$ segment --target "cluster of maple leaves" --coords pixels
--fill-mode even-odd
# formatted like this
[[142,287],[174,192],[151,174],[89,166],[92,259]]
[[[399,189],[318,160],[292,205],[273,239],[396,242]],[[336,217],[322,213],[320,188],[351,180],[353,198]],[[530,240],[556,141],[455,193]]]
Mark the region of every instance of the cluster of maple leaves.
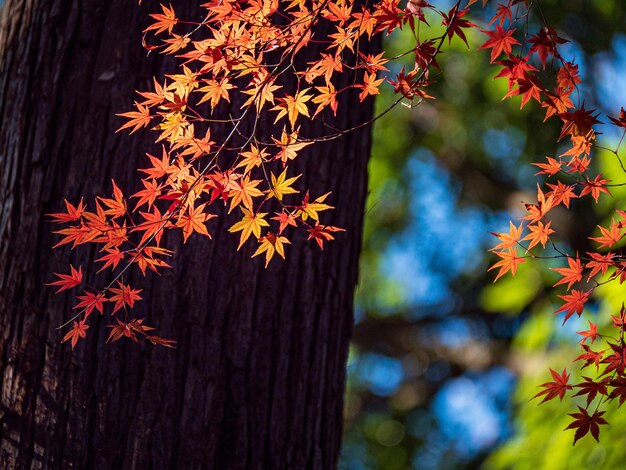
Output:
[[[547,257],[564,258],[567,267],[550,268],[560,276],[553,287],[564,286],[566,292],[558,296],[563,303],[554,313],[563,315],[563,324],[575,314],[581,316],[596,287],[607,282],[623,283],[626,279],[626,265],[619,244],[625,233],[626,211],[616,210],[611,225],[598,227],[600,235],[590,239],[597,245],[597,251],[569,254],[560,250],[554,242],[556,231],[551,227],[550,212],[559,207],[569,209],[572,199],[591,198],[596,204],[602,195],[609,195],[611,182],[592,169],[592,149],[599,146],[594,126],[600,123],[594,110],[584,108],[577,85],[581,83],[577,64],[563,59],[558,46],[567,42],[546,24],[535,34],[525,35],[521,43],[516,37],[516,23],[521,22],[526,27],[527,5],[522,9],[513,7],[524,2],[512,0],[505,4],[499,4],[489,30],[482,31],[490,37],[481,47],[491,50],[491,63],[499,65],[500,71],[495,77],[508,79],[508,91],[505,98],[521,95],[521,107],[534,100],[546,111],[545,119],[559,119],[562,126],[559,141],[563,149],[561,154],[534,164],[540,170],[537,175],[546,175],[542,185],[537,184],[537,202],[525,204],[526,212],[515,226],[511,221],[508,233],[496,233],[499,243],[491,250],[500,258],[489,270],[498,269],[496,280],[507,273],[515,274],[519,265],[529,258],[542,258],[538,250],[551,250]],[[565,368],[561,374],[551,369],[552,381],[545,383],[536,397],[543,397],[542,403],[558,397],[562,400],[567,391],[578,390],[572,395],[585,397],[584,406],[578,406],[578,411],[569,415],[575,420],[565,429],[575,429],[574,443],[589,432],[598,441],[601,425],[608,424],[600,407],[608,401],[619,399],[619,406],[626,401],[626,345],[624,338],[626,311],[624,306],[613,316],[614,336],[598,334],[597,325],[590,321],[588,330],[578,332],[582,353],[575,360],[581,362],[581,368],[595,366],[595,377],[582,376],[583,382],[570,384],[570,375]],[[618,117],[610,117],[611,124],[619,128],[623,139],[626,128],[626,113],[622,107]],[[619,160],[620,141],[616,148],[609,151]],[[593,346],[604,341],[604,347]],[[555,73],[542,74],[546,69]]]
[[[147,154],[146,168],[140,168],[142,188],[127,198],[114,181],[112,198],[96,197],[93,211],[88,211],[82,199],[75,205],[67,201],[65,213],[50,214],[55,222],[66,225],[56,232],[63,237],[55,246],[93,244],[98,246],[100,271],[111,270],[114,279],[102,289],[85,289],[77,296],[76,313],[64,326],[73,325],[63,339],[73,346],[86,335],[90,314],[109,308],[115,317],[108,340],[145,338],[152,343],[171,347],[176,343],[152,334],[153,329],[129,313],[142,292],[123,282],[125,271],[136,265],[143,274],[171,267],[165,260],[172,252],[160,245],[166,231],[180,229],[185,243],[194,233],[211,238],[207,223],[225,206],[241,218],[228,229],[239,236],[239,248],[252,241],[256,246],[253,256],[264,255],[266,267],[276,254],[284,259],[286,246],[299,228],[322,248],[341,228],[320,223],[320,213],[333,208],[325,202],[330,194],[312,195],[296,186],[301,175],[292,173],[290,166],[302,149],[319,141],[338,137],[354,129],[336,129],[332,124],[344,94],[357,93],[361,102],[378,93],[381,85],[387,81],[403,101],[413,105],[428,97],[429,69],[439,67],[436,58],[445,42],[457,36],[468,45],[465,30],[478,27],[465,17],[476,0],[459,1],[448,11],[441,11],[423,0],[384,0],[369,2],[346,0],[246,0],[212,0],[202,5],[202,21],[179,20],[173,5],[161,5],[144,31],[143,45],[147,50],[178,57],[178,73],[155,79],[152,91],[139,91],[133,110],[119,115],[127,120],[118,130],[148,128],[156,132],[156,142],[161,144],[160,155]],[[497,233],[500,243],[491,250],[500,258],[490,269],[499,269],[496,279],[516,269],[540,247],[545,249],[555,231],[547,214],[558,206],[569,208],[571,199],[607,195],[609,182],[591,171],[591,151],[596,139],[597,115],[580,103],[577,87],[581,82],[576,65],[562,58],[557,47],[566,41],[546,24],[536,34],[518,33],[516,23],[528,21],[529,7],[526,0],[509,0],[497,4],[493,18],[483,33],[489,37],[481,48],[490,50],[490,62],[501,68],[496,77],[508,80],[507,98],[521,95],[521,106],[536,100],[546,111],[546,117],[562,120],[561,140],[569,143],[563,154],[535,165],[554,181],[538,187],[537,203],[526,205],[528,214],[507,233]],[[597,440],[603,411],[587,412],[593,399],[626,399],[624,308],[614,320],[619,340],[607,343],[606,349],[595,352],[589,344],[602,337],[592,322],[581,343],[585,352],[577,359],[604,369],[603,378],[570,386],[566,370],[543,387],[544,402],[577,387],[588,403],[574,414],[575,441],[589,431]],[[619,250],[610,251],[623,237],[626,212],[619,211],[610,227],[599,227],[598,250],[584,256],[563,254],[569,267],[555,268],[567,289],[557,313],[564,312],[565,321],[574,314],[580,315],[593,290],[607,276],[622,283],[626,278],[626,264]],[[409,27],[415,38],[412,69],[387,76],[386,62],[401,58],[362,52],[373,37]],[[82,269],[71,266],[69,274],[57,274],[58,280],[51,283],[62,291],[82,285]],[[333,132],[326,135],[302,136],[301,123],[320,119]],[[275,133],[261,141],[254,131],[260,117],[273,120]],[[419,27],[438,17],[444,29],[443,34],[425,39]],[[320,51],[317,58],[302,66],[296,57],[310,46]],[[626,114],[624,110],[612,123],[626,130]],[[280,85],[279,76],[292,76],[292,86]],[[341,87],[336,84],[347,73],[351,84]],[[210,131],[218,126],[221,139],[214,142]],[[329,33],[323,37],[314,37],[321,24]],[[556,70],[549,80],[540,72],[547,68]],[[253,131],[246,134],[243,123],[253,122]]]
[[[73,325],[63,339],[75,346],[86,334],[90,315],[112,305],[111,314],[117,317],[109,336],[110,342],[125,337],[135,341],[144,338],[158,345],[173,346],[175,342],[155,336],[141,320],[131,318],[130,311],[142,292],[124,282],[124,274],[134,265],[144,274],[170,267],[166,260],[173,253],[161,245],[165,232],[180,229],[185,243],[193,233],[211,238],[207,223],[226,206],[228,213],[237,212],[241,218],[228,229],[239,236],[239,248],[252,241],[257,245],[252,256],[264,255],[266,267],[276,254],[283,258],[295,228],[303,231],[322,248],[344,229],[320,223],[320,213],[333,208],[325,202],[330,193],[315,195],[294,187],[301,175],[292,173],[290,165],[304,148],[318,141],[339,137],[349,131],[332,126],[343,95],[356,92],[361,102],[379,93],[379,86],[387,80],[405,100],[426,98],[427,73],[445,39],[457,35],[466,41],[463,29],[474,25],[463,19],[468,10],[459,10],[459,3],[448,12],[437,11],[426,2],[416,0],[402,7],[398,0],[386,0],[369,4],[343,0],[246,1],[214,0],[201,5],[203,20],[197,22],[178,19],[174,6],[162,4],[144,31],[143,46],[149,51],[175,55],[179,60],[178,72],[154,81],[153,89],[139,92],[133,110],[118,115],[126,119],[119,130],[128,129],[131,134],[145,127],[155,131],[161,155],[147,154],[147,166],[139,169],[142,188],[127,197],[114,181],[112,198],[97,197],[91,212],[81,199],[76,205],[66,201],[66,212],[51,214],[52,220],[65,226],[54,233],[63,236],[56,246],[97,244],[100,255],[96,260],[101,271],[113,271],[113,280],[101,289],[85,289],[77,296],[76,313],[64,326]],[[385,55],[363,53],[374,36],[409,26],[419,39],[419,24],[426,23],[425,8],[440,16],[446,32],[437,38],[417,42],[414,50],[415,66],[408,74],[403,70],[393,79],[378,76],[387,71]],[[82,268],[70,267],[70,274],[55,274],[59,279],[51,283],[61,291],[82,285]],[[325,135],[301,136],[302,121],[319,119],[333,133]],[[275,132],[263,141],[254,132],[260,118],[273,120]],[[318,51],[318,58],[300,67],[297,55],[308,48]],[[325,38],[313,38],[320,25],[331,31]],[[351,74],[350,86],[337,86],[343,74]],[[284,74],[291,77],[292,87],[277,79]],[[218,127],[221,140],[212,140],[211,129]]]

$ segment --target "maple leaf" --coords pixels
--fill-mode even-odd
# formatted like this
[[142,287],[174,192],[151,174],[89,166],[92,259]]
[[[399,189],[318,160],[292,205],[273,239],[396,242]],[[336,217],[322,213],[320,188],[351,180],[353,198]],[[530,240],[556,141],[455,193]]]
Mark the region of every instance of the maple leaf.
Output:
[[622,107],[621,106],[619,116],[620,117],[616,118],[609,116],[609,118],[614,124],[615,125],[619,127],[626,128],[626,110]]
[[268,213],[254,213],[253,211],[240,207],[244,215],[241,221],[238,222],[228,229],[232,233],[241,231],[240,240],[237,250],[239,250],[243,244],[253,233],[258,240],[260,237],[261,227],[268,226],[269,224],[264,218]]
[[481,30],[482,33],[487,34],[490,38],[478,49],[487,49],[491,48],[491,56],[490,63],[494,63],[498,56],[504,52],[507,56],[511,54],[513,45],[519,45],[520,43],[513,37],[512,37],[516,30],[512,28],[508,30],[504,30],[500,25],[496,25],[496,31],[486,30]]
[[354,52],[354,41],[356,37],[356,32],[348,29],[345,29],[339,26],[336,26],[336,32],[332,34],[328,35],[328,37],[333,39],[333,41],[329,47],[330,48],[336,48],[336,52],[340,53],[346,48],[353,52]]
[[164,146],[162,146],[162,157],[160,160],[157,158],[149,154],[146,154],[149,158],[152,164],[152,168],[140,169],[138,170],[148,175],[153,178],[157,179],[169,174],[171,174],[177,171],[177,167],[171,164],[169,155]]
[[597,225],[602,235],[599,237],[588,237],[592,240],[596,241],[599,245],[600,249],[604,247],[610,248],[616,244],[623,236],[623,228],[620,223],[613,223],[608,229],[604,227]]
[[600,113],[593,114],[595,110],[594,109],[586,110],[583,103],[581,107],[572,112],[568,112],[557,114],[563,120],[563,125],[558,139],[560,140],[567,135],[570,135],[574,137],[589,137],[593,132],[593,126],[602,122],[597,119]]
[[454,35],[457,35],[469,47],[463,28],[476,27],[476,25],[462,18],[470,11],[466,9],[458,11],[455,5],[448,13],[449,14],[442,13],[443,20],[442,21],[442,25],[447,27],[447,35],[450,43]]
[[203,223],[217,215],[205,213],[204,210],[206,203],[204,203],[194,208],[191,206],[188,207],[186,212],[180,216],[175,226],[183,228],[184,243],[186,243],[187,239],[194,231],[211,238],[211,236]]
[[153,78],[155,92],[136,92],[145,99],[139,104],[150,107],[155,106],[162,104],[165,99],[165,95],[167,86],[164,82],[163,86],[158,83],[154,77]]
[[497,21],[502,26],[507,20],[512,22],[512,17],[511,4],[503,4],[499,3],[496,9],[496,13],[488,24],[489,26]]
[[65,290],[70,289],[80,284],[81,284],[83,275],[81,266],[80,265],[77,271],[71,264],[70,267],[70,274],[64,274],[52,273],[59,278],[59,280],[46,284],[52,286],[61,286],[55,293],[59,293]]
[[118,319],[117,324],[113,325],[107,325],[111,330],[106,342],[115,342],[123,337],[127,337],[136,342],[138,342],[137,336],[130,328],[128,324],[123,322]]
[[166,8],[162,3],[161,6],[163,14],[155,13],[157,14],[150,14],[150,17],[154,18],[156,22],[146,28],[143,32],[154,31],[156,32],[153,34],[158,34],[167,30],[171,35],[173,27],[177,24],[178,20],[176,17],[174,10],[170,4],[170,8]]
[[390,70],[383,65],[390,61],[384,57],[384,51],[376,55],[370,54],[366,55],[359,51],[359,56],[361,60],[361,64],[368,72],[373,73],[380,71],[388,71]]
[[116,133],[127,128],[133,128],[129,134],[132,134],[142,127],[146,127],[150,124],[150,120],[155,116],[150,116],[150,112],[148,107],[135,102],[134,104],[138,111],[132,111],[124,113],[116,114],[117,116],[124,117],[130,119],[130,120],[117,129]]
[[182,113],[180,111],[176,111],[167,114],[162,122],[152,129],[162,131],[156,142],[159,142],[167,138],[171,144],[184,135],[186,128],[189,124]]
[[576,332],[578,334],[584,337],[582,339],[580,342],[583,346],[587,339],[591,339],[592,344],[593,343],[597,337],[601,337],[603,335],[598,334],[596,325],[590,321],[588,321],[589,325],[589,330]]
[[349,28],[354,29],[358,28],[360,36],[366,33],[370,39],[372,35],[377,24],[377,19],[373,16],[369,10],[362,6],[362,13],[357,12],[352,14],[354,21],[350,23]]
[[609,399],[612,400],[619,397],[619,403],[618,408],[626,401],[626,379],[622,377],[615,379],[611,380],[610,385],[613,389],[609,395]]
[[378,88],[385,78],[383,78],[376,80],[376,74],[374,73],[365,72],[363,84],[358,84],[354,86],[362,90],[359,96],[359,100],[362,102],[367,96],[372,95],[376,95],[380,93]]
[[607,365],[602,375],[608,375],[606,374],[616,373],[620,376],[624,374],[625,369],[626,349],[624,346],[607,342],[611,348],[613,352],[611,355],[603,359],[602,363]]
[[583,377],[586,381],[573,386],[581,389],[577,393],[573,395],[574,397],[587,395],[587,405],[589,405],[598,394],[606,396],[608,395],[607,386],[610,380],[609,378],[605,378],[598,382],[588,377],[584,376]]
[[112,219],[115,219],[126,215],[127,210],[126,203],[124,199],[123,194],[119,187],[116,184],[114,180],[112,180],[114,199],[98,197],[98,200],[102,202],[107,208],[104,213],[108,215],[111,215]]
[[183,63],[183,74],[170,74],[165,76],[173,80],[170,87],[174,92],[173,99],[174,97],[174,106],[171,108],[169,103],[164,104],[164,107],[173,111],[175,110],[182,111],[186,105],[189,94],[198,86],[198,73],[194,72]]
[[547,26],[543,26],[537,35],[534,35],[527,41],[532,44],[529,53],[537,52],[544,67],[545,67],[548,55],[554,55],[557,51],[557,45],[566,43],[568,41],[558,36],[554,28]]
[[511,57],[496,63],[504,68],[493,78],[508,78],[508,90],[511,91],[513,87],[517,84],[518,80],[522,79],[528,75],[528,73],[538,71],[536,69],[521,57],[513,56],[509,56]]
[[334,240],[334,236],[331,234],[336,232],[345,231],[345,229],[333,226],[327,226],[319,224],[317,221],[316,224],[313,228],[307,229],[308,234],[309,232],[308,240],[315,239],[320,249],[324,250],[324,241],[329,241]]
[[583,268],[579,258],[574,259],[574,258],[568,256],[567,258],[569,267],[565,268],[549,268],[552,270],[560,274],[563,277],[553,285],[553,287],[559,285],[563,284],[567,284],[567,288],[570,289],[573,284],[582,280],[582,272]]
[[152,205],[155,201],[161,194],[161,185],[157,184],[156,180],[152,179],[147,180],[142,178],[142,184],[144,185],[144,189],[139,191],[129,197],[139,199],[134,208],[133,211],[134,212],[140,207],[144,204],[148,203],[148,209],[150,209]]
[[124,259],[124,253],[122,252],[117,248],[107,249],[105,250],[107,254],[95,260],[96,261],[102,261],[105,263],[98,272],[100,272],[110,266],[113,271],[116,268],[120,261]]
[[82,198],[77,206],[74,206],[65,199],[64,201],[66,206],[66,213],[62,213],[46,214],[49,216],[55,218],[54,222],[59,223],[66,223],[80,220],[85,210],[85,205],[83,204],[83,200]]
[[519,264],[524,263],[525,259],[518,256],[517,250],[512,249],[508,249],[504,251],[495,251],[494,253],[502,259],[489,268],[488,271],[498,268],[500,268],[494,282],[498,280],[503,275],[510,271],[513,276],[515,275]]
[[231,199],[230,207],[228,212],[230,213],[234,208],[240,204],[242,204],[251,211],[253,207],[253,202],[252,198],[263,196],[263,193],[256,187],[263,181],[259,180],[250,180],[249,175],[246,175],[233,182],[232,187],[228,194]]
[[306,221],[309,216],[314,220],[319,221],[319,217],[318,212],[334,208],[334,207],[323,203],[330,194],[330,192],[320,196],[312,202],[309,202],[309,192],[307,191],[300,206],[298,206],[298,213],[301,217],[303,221]]
[[571,413],[568,415],[576,419],[566,427],[565,430],[570,429],[576,429],[573,445],[581,438],[590,432],[596,441],[599,442],[599,425],[608,424],[608,423],[602,416],[606,413],[603,411],[596,411],[591,417],[586,410],[579,406],[579,413]]
[[626,309],[624,305],[624,303],[623,302],[619,313],[619,317],[617,316],[611,315],[613,322],[615,327],[621,329],[619,330],[624,329],[624,326],[626,326]]
[[526,250],[529,250],[539,243],[545,248],[545,246],[551,234],[554,233],[554,230],[550,228],[551,222],[546,223],[545,226],[542,221],[538,221],[535,225],[531,224],[527,226],[530,231],[530,233],[525,237],[521,240],[530,240],[530,243]]
[[254,103],[257,111],[260,111],[267,102],[274,104],[274,92],[283,87],[282,86],[274,85],[274,79],[270,73],[265,69],[262,69],[255,73],[255,77],[250,85],[252,88],[243,91],[244,94],[252,95],[248,99],[242,106],[242,108],[249,106],[252,103]]
[[146,269],[149,268],[153,271],[158,274],[158,267],[172,268],[169,264],[162,260],[154,257],[157,255],[162,255],[169,256],[172,252],[164,248],[156,246],[147,246],[140,250],[134,250],[129,252],[129,256],[132,258],[132,262],[138,265],[143,275],[146,276]]
[[188,45],[190,41],[190,37],[178,35],[174,33],[171,39],[166,39],[162,42],[169,45],[160,53],[167,54],[172,54],[184,48]]
[[593,363],[598,370],[599,365],[602,360],[604,353],[603,351],[597,352],[593,351],[588,345],[583,344],[582,347],[585,352],[577,357],[574,361],[585,360],[585,364],[581,367],[583,368],[587,367]]
[[71,346],[73,350],[80,337],[81,338],[86,338],[86,331],[89,327],[85,322],[85,320],[81,320],[80,322],[73,321],[73,327],[63,338],[62,342],[67,342],[65,341],[71,340]]
[[165,219],[156,205],[153,205],[153,212],[140,212],[140,214],[146,221],[133,228],[132,231],[143,231],[144,233],[139,244],[140,246],[142,245],[153,236],[157,245],[159,245],[163,234],[163,229],[172,226],[172,223]]
[[505,96],[504,99],[516,96],[521,95],[522,99],[521,100],[520,109],[523,109],[526,104],[532,99],[534,99],[538,102],[541,102],[541,92],[544,90],[536,76],[524,73],[523,77],[515,80],[518,87],[510,90]]
[[554,381],[550,382],[546,382],[540,386],[545,388],[535,395],[532,399],[544,396],[543,400],[539,403],[543,403],[552,399],[558,396],[562,402],[562,400],[567,390],[572,390],[572,386],[568,384],[570,374],[567,373],[565,368],[561,374],[549,368],[550,372]]
[[425,71],[431,66],[441,70],[441,68],[436,60],[436,56],[438,51],[435,45],[435,42],[431,40],[432,41],[425,41],[423,42],[417,41],[416,46],[413,50],[415,57],[415,63],[417,67]]
[[274,122],[278,122],[283,116],[287,116],[292,128],[294,127],[299,115],[301,114],[307,117],[310,117],[306,103],[313,97],[306,94],[311,88],[307,88],[298,92],[297,92],[295,96],[287,95],[283,98],[279,98],[276,100],[280,103],[270,110],[279,112]]
[[76,297],[81,301],[72,308],[75,309],[84,309],[85,319],[91,314],[94,309],[98,310],[99,314],[103,314],[103,303],[109,300],[105,298],[104,293],[96,293],[85,291],[85,294]]
[[307,146],[312,144],[312,142],[298,142],[298,134],[297,130],[289,134],[287,133],[285,127],[283,129],[280,140],[273,137],[272,138],[280,150],[275,157],[276,160],[281,160],[284,166],[290,160],[297,158],[297,152]]
[[496,236],[501,242],[490,250],[491,251],[503,250],[512,248],[519,243],[520,239],[523,229],[521,224],[517,228],[511,221],[509,222],[510,226],[509,233],[504,233],[488,232],[492,235]]
[[265,266],[266,269],[275,252],[278,253],[284,260],[285,256],[284,249],[284,244],[290,244],[289,240],[285,237],[276,235],[270,232],[269,232],[264,236],[259,238],[260,245],[252,256],[254,257],[263,253],[266,253],[266,259]]
[[557,80],[558,88],[567,92],[571,92],[575,89],[577,85],[582,83],[579,73],[578,69],[578,65],[571,62],[565,62],[562,67],[559,68],[557,74]]
[[580,194],[580,198],[590,193],[597,204],[599,196],[602,192],[611,195],[611,194],[606,185],[611,180],[602,179],[601,175],[599,174],[592,180],[587,181],[583,183],[583,189]]
[[557,185],[549,184],[546,185],[553,190],[545,194],[549,197],[552,197],[554,202],[555,206],[561,203],[566,207],[569,208],[570,200],[578,197],[574,192],[574,185],[566,185],[559,181],[558,180]]
[[592,252],[586,252],[593,260],[588,262],[584,267],[591,269],[588,275],[588,281],[597,274],[600,273],[604,275],[608,268],[615,263],[611,260],[615,257],[615,254],[610,252],[603,255],[598,253]]
[[268,198],[275,197],[280,201],[282,201],[284,195],[298,193],[299,191],[292,188],[291,185],[300,178],[300,175],[286,179],[287,168],[285,168],[281,174],[277,177],[271,172],[271,188],[268,192]]
[[205,93],[198,103],[199,104],[210,100],[211,109],[213,110],[218,105],[219,101],[223,99],[228,102],[230,102],[229,91],[236,87],[234,85],[230,84],[227,78],[223,78],[221,81],[213,80],[205,80],[206,85],[198,89],[195,91]]
[[279,213],[274,217],[270,218],[279,222],[279,236],[289,224],[291,226],[297,227],[296,219],[293,214],[283,209],[283,211]]
[[259,166],[265,161],[266,161],[269,155],[265,149],[256,147],[253,143],[249,151],[243,152],[240,153],[241,161],[237,164],[236,168],[244,167],[244,176],[248,173],[254,168]]
[[115,303],[113,310],[113,315],[115,313],[127,304],[131,308],[133,307],[136,300],[141,300],[139,293],[143,290],[139,289],[132,289],[130,285],[126,285],[117,280],[118,288],[111,288],[110,291],[114,294],[108,300]]
[[319,104],[314,114],[314,117],[318,115],[325,107],[329,106],[333,112],[333,115],[337,116],[336,115],[338,104],[336,97],[337,93],[333,84],[331,83],[327,86],[316,87],[316,89],[320,94],[314,97],[310,100],[315,104]]
[[591,290],[585,292],[573,289],[570,294],[562,295],[557,296],[565,301],[565,304],[561,306],[558,310],[554,312],[556,314],[565,311],[565,317],[563,321],[563,325],[575,312],[580,317],[584,309],[584,304],[588,301]]
[[554,196],[550,195],[546,196],[537,184],[537,196],[538,204],[525,204],[526,209],[529,211],[529,215],[523,217],[519,220],[528,220],[532,223],[535,223],[542,219],[555,205],[554,200]]

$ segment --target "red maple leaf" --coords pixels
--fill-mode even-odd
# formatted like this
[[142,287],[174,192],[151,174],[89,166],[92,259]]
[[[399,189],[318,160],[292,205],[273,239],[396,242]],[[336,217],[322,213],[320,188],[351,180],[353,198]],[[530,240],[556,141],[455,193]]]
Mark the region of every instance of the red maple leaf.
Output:
[[582,396],[587,395],[587,404],[588,406],[598,394],[606,396],[608,395],[607,386],[610,380],[609,378],[605,378],[600,381],[596,382],[595,380],[585,376],[582,377],[586,380],[578,384],[574,385],[574,387],[582,389],[572,396]]
[[590,339],[592,343],[594,342],[597,337],[601,337],[603,335],[598,334],[597,329],[597,325],[593,323],[590,321],[588,321],[589,325],[589,330],[582,331],[576,332],[584,338],[580,341],[583,346],[584,344],[587,339]]
[[572,386],[568,384],[570,375],[564,368],[562,374],[559,375],[559,373],[551,369],[549,369],[553,379],[553,382],[546,382],[540,386],[545,388],[545,389],[536,394],[532,399],[545,395],[541,403],[551,400],[558,396],[562,402],[562,400],[567,390],[572,390]]
[[443,13],[442,25],[447,27],[447,35],[450,43],[453,36],[456,35],[465,42],[465,44],[469,47],[463,28],[476,27],[476,25],[462,18],[470,11],[466,9],[458,11],[455,5],[447,14]]
[[74,287],[78,285],[82,282],[82,268],[80,265],[77,271],[71,264],[70,267],[71,271],[70,274],[61,274],[55,273],[53,274],[60,278],[59,280],[46,284],[46,285],[57,286],[61,287],[54,293],[58,293],[63,291]]
[[100,314],[103,314],[103,303],[109,300],[105,298],[104,294],[100,293],[96,293],[85,291],[85,295],[76,296],[78,297],[76,298],[82,301],[73,307],[73,309],[84,309],[85,317],[86,318],[90,315],[94,308],[98,310]]
[[579,316],[581,315],[584,309],[584,305],[588,300],[591,290],[585,292],[573,289],[569,295],[561,295],[557,296],[565,301],[565,304],[553,313],[557,314],[563,311],[566,312],[563,324],[575,313]]
[[493,63],[503,51],[508,56],[511,54],[513,45],[518,45],[520,44],[513,36],[515,29],[504,30],[500,25],[496,25],[496,31],[488,30],[480,30],[482,32],[490,37],[479,49],[487,49],[491,48],[491,54],[490,63]]
[[581,438],[590,432],[597,442],[599,442],[599,425],[608,423],[602,416],[604,415],[605,411],[596,411],[591,417],[588,413],[587,410],[579,406],[579,413],[571,413],[568,415],[576,419],[566,427],[565,430],[570,429],[576,429],[573,445]]

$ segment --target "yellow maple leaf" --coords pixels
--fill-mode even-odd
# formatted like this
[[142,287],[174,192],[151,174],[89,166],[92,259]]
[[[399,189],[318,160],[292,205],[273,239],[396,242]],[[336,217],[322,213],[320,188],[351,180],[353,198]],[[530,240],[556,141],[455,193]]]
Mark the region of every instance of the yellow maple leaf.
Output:
[[241,231],[240,240],[238,247],[238,251],[252,233],[259,240],[262,226],[269,226],[269,223],[264,218],[268,213],[254,213],[251,210],[241,207],[241,209],[244,214],[243,218],[238,222],[228,229],[232,233]]
[[285,256],[284,249],[284,244],[290,244],[290,241],[285,237],[276,235],[270,232],[269,232],[264,236],[259,239],[260,245],[255,252],[252,257],[265,253],[266,257],[265,267],[266,269],[275,252],[278,253],[284,260]]
[[272,188],[269,191],[268,198],[275,197],[280,201],[282,201],[283,196],[287,194],[291,194],[299,192],[299,191],[292,188],[291,186],[301,175],[286,179],[286,173],[287,169],[285,168],[281,174],[277,178],[272,172],[271,177]]

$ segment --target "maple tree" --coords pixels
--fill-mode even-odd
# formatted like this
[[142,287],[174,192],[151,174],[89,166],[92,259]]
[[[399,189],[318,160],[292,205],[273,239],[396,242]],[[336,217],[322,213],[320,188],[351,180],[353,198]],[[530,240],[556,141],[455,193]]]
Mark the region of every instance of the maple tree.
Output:
[[[208,222],[217,217],[215,207],[221,204],[240,216],[227,230],[239,237],[238,250],[253,243],[252,256],[264,255],[266,268],[276,255],[285,259],[287,247],[300,230],[321,249],[344,228],[322,224],[320,213],[334,208],[325,202],[330,193],[313,194],[297,185],[303,175],[290,172],[292,163],[307,146],[337,138],[371,123],[367,121],[346,129],[335,128],[333,121],[348,94],[356,94],[360,102],[372,99],[386,81],[398,94],[398,102],[414,106],[429,98],[430,71],[439,67],[435,58],[455,36],[467,44],[466,30],[479,27],[466,18],[476,0],[458,1],[449,11],[441,11],[425,1],[410,1],[405,5],[389,0],[360,5],[343,0],[281,3],[269,1],[211,1],[201,5],[205,17],[200,21],[178,18],[175,6],[163,4],[144,30],[144,46],[149,52],[177,56],[180,72],[154,80],[153,90],[140,92],[133,111],[118,113],[125,121],[118,129],[134,133],[146,127],[156,132],[155,141],[161,145],[161,159],[148,154],[149,166],[141,169],[143,188],[128,197],[137,200],[133,209],[114,180],[112,198],[97,197],[90,212],[85,204],[65,201],[66,212],[51,214],[52,220],[63,225],[57,246],[97,245],[101,271],[113,270],[113,278],[102,287],[79,290],[75,311],[63,326],[73,325],[63,339],[75,347],[79,339],[86,338],[90,313],[107,311],[116,316],[108,340],[144,338],[157,345],[172,346],[176,343],[155,334],[130,312],[141,293],[124,279],[135,264],[144,275],[171,267],[166,260],[173,253],[161,245],[165,233],[180,229],[185,243],[194,233],[211,238]],[[509,82],[505,98],[520,97],[521,108],[534,101],[546,110],[546,118],[561,119],[563,153],[535,164],[548,179],[537,187],[537,201],[526,204],[527,213],[505,233],[496,234],[500,243],[492,250],[499,259],[490,269],[497,269],[496,280],[508,273],[514,275],[527,258],[542,258],[537,249],[551,250],[545,257],[566,259],[567,267],[552,268],[560,277],[553,287],[564,286],[563,303],[555,313],[564,313],[564,323],[575,314],[581,317],[595,287],[606,282],[624,282],[626,275],[619,244],[623,237],[626,212],[618,209],[610,226],[599,226],[600,236],[592,238],[599,251],[584,254],[563,252],[555,241],[559,232],[548,214],[560,205],[568,209],[573,199],[589,198],[597,203],[616,184],[594,172],[591,158],[594,148],[607,148],[597,143],[598,114],[585,108],[577,89],[581,82],[577,65],[561,56],[558,47],[566,42],[548,23],[533,35],[516,25],[524,24],[532,9],[525,0],[512,0],[498,4],[494,18],[482,32],[488,37],[480,48],[489,50],[491,63],[500,68],[496,76]],[[552,373],[554,381],[543,385],[544,402],[579,387],[575,396],[587,396],[586,407],[573,414],[574,442],[589,432],[598,440],[600,424],[607,424],[602,411],[587,412],[592,402],[623,398],[625,344],[623,344],[623,309],[614,320],[618,339],[599,333],[593,322],[581,341],[583,366],[603,367],[601,378],[570,385],[568,372]],[[361,45],[398,28],[410,28],[415,37],[415,47],[398,57],[362,53]],[[71,266],[69,274],[57,274],[59,280],[49,283],[62,292],[82,284],[82,267]],[[318,59],[303,64],[298,55],[311,44],[324,45]],[[424,37],[419,26],[428,24],[437,16],[444,31],[435,37]],[[242,105],[226,119],[213,117],[213,111],[233,102]],[[413,60],[396,74],[387,75],[389,62],[408,56]],[[319,122],[322,133],[306,136],[300,126],[306,119]],[[275,131],[261,138],[254,132],[259,122],[270,119]],[[229,130],[222,141],[213,141],[211,129],[227,126]],[[626,130],[626,110],[611,119],[612,125]],[[606,348],[594,352],[585,340],[605,340]],[[331,32],[325,37],[316,39],[312,31],[322,25]],[[348,73],[352,84],[341,87],[334,81]],[[289,86],[276,84],[284,74],[292,75]],[[610,151],[619,159],[620,143]],[[252,118],[251,130],[242,124]]]

